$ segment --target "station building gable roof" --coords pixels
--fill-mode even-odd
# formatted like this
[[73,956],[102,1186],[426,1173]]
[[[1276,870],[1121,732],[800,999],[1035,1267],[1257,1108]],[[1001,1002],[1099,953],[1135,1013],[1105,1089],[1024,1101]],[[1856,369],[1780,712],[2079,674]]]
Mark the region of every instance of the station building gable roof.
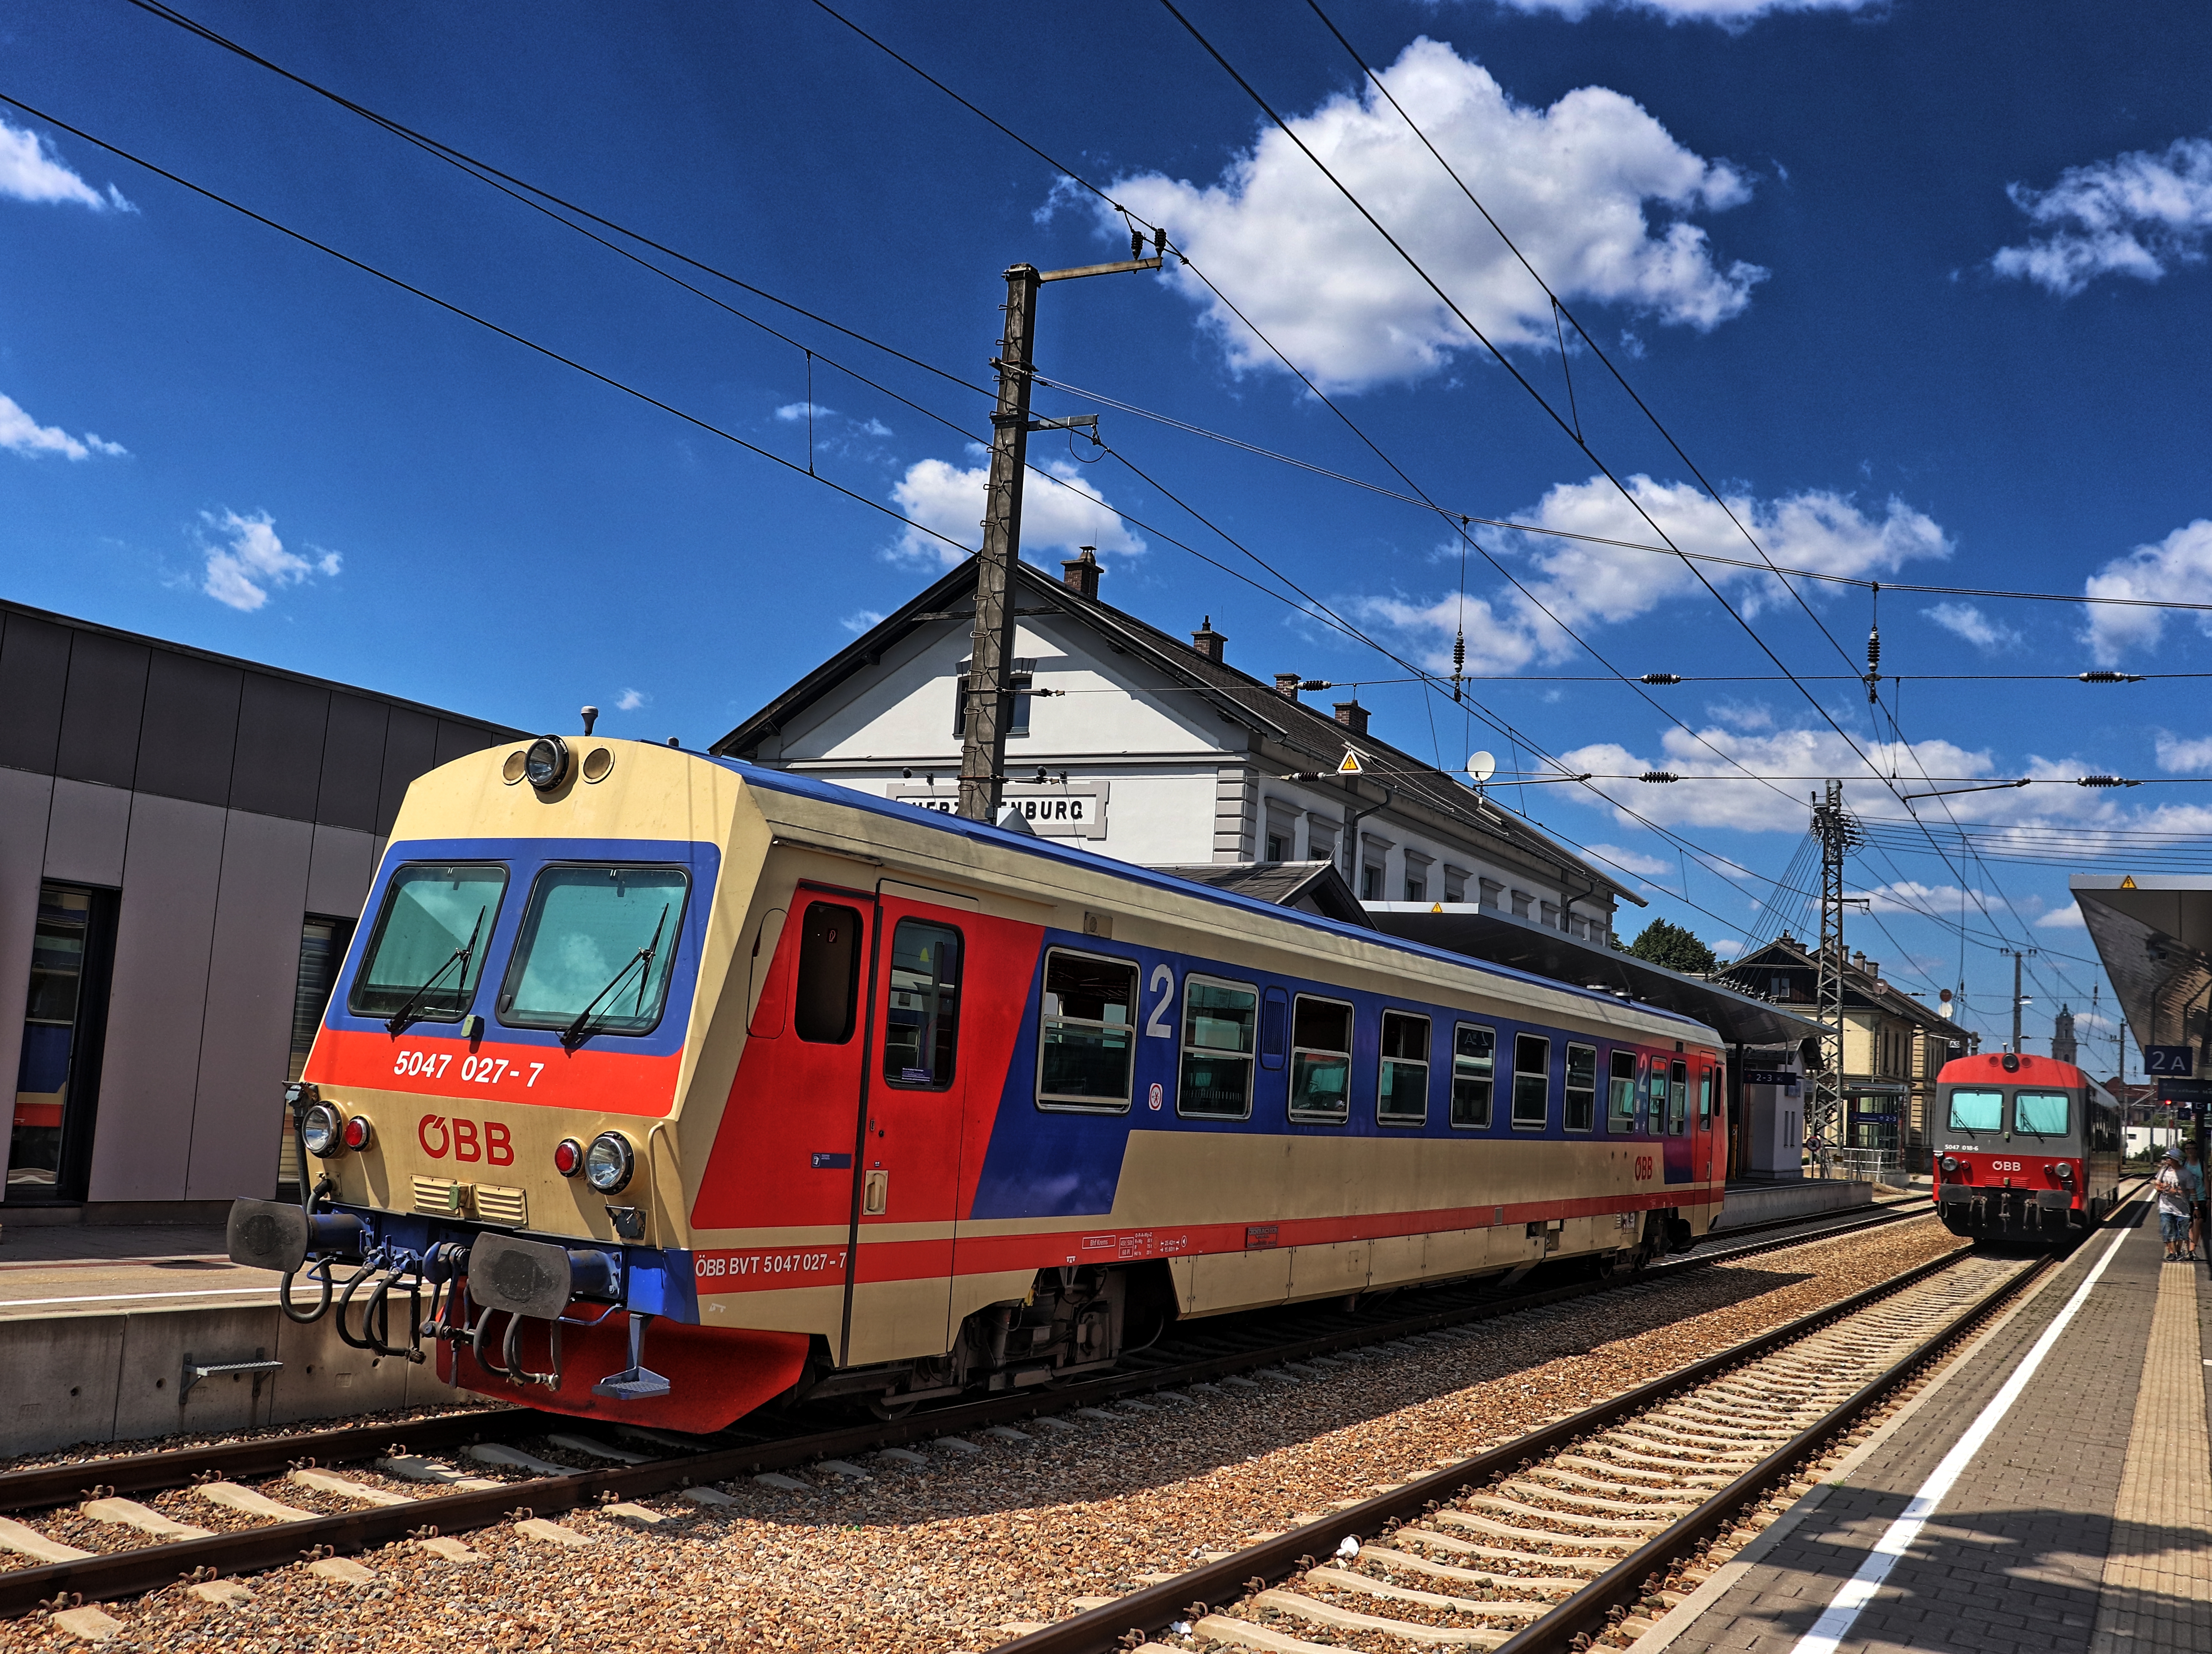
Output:
[[[1905,994],[1854,958],[1847,958],[1841,975],[1844,1010],[1878,1011],[1950,1037],[1966,1038],[1956,1022]],[[1765,994],[1769,980],[1776,974],[1787,974],[1803,989],[1805,1004],[1815,1004],[1819,964],[1815,955],[1787,934],[1731,964],[1717,975],[1754,994]]]
[[[1018,614],[1060,616],[1098,637],[1109,650],[1148,666],[1246,733],[1248,743],[1274,750],[1292,769],[1333,773],[1350,745],[1399,798],[1451,822],[1462,835],[1502,845],[1553,867],[1565,867],[1595,893],[1645,906],[1638,893],[1529,824],[1477,797],[1450,775],[1366,732],[1356,733],[1330,715],[1127,613],[1081,592],[1026,562],[1017,562],[1010,595]],[[711,746],[714,754],[760,762],[763,749],[808,722],[811,714],[882,661],[901,642],[929,624],[971,619],[975,572],[971,561],[957,567],[769,702]]]

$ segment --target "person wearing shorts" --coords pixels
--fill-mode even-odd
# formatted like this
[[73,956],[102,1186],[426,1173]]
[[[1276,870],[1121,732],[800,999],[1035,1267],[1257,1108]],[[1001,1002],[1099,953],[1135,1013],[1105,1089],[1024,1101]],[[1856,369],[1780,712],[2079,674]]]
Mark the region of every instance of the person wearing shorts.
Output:
[[2187,1183],[2190,1203],[2190,1223],[2185,1253],[2185,1261],[2195,1262],[2204,1235],[2203,1221],[2205,1195],[2203,1171],[2197,1142],[2191,1139],[2184,1143],[2182,1171]]
[[2183,1262],[2183,1245],[2187,1237],[2191,1216],[2188,1184],[2179,1149],[2168,1149],[2163,1157],[2154,1183],[2160,1236],[2165,1246],[2164,1262]]

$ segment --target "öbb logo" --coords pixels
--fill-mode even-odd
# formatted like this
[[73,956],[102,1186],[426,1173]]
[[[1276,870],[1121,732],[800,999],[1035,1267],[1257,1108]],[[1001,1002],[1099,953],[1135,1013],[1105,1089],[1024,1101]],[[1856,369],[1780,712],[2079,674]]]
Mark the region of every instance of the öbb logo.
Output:
[[433,1158],[444,1158],[450,1153],[456,1161],[484,1163],[502,1166],[513,1164],[514,1153],[508,1126],[493,1120],[483,1123],[480,1134],[478,1122],[465,1118],[425,1114],[418,1122],[418,1141],[424,1152]]

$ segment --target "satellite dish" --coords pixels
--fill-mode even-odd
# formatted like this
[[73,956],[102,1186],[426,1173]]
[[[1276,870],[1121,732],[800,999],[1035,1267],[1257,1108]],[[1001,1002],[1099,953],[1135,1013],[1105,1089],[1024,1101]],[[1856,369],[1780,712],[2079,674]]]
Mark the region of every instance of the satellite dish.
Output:
[[1479,751],[1470,755],[1467,765],[1467,770],[1474,782],[1480,785],[1496,773],[1496,761],[1493,755],[1485,751]]

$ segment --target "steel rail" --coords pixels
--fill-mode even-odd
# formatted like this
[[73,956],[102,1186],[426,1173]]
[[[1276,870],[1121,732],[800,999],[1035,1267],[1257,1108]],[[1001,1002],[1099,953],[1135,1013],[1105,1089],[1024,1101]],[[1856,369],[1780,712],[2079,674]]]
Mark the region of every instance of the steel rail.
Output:
[[[1968,1252],[1942,1256],[1682,1369],[1401,1487],[1164,1582],[996,1646],[993,1654],[1104,1654],[1122,1647],[1132,1632],[1141,1638],[1185,1618],[1203,1617],[1199,1604],[1235,1600],[1263,1580],[1270,1584],[1329,1554],[1346,1536],[1367,1538],[1537,1456],[1553,1452],[1792,1342],[1957,1264]],[[1815,1437],[1824,1439],[1881,1393],[2049,1267],[2049,1256],[2015,1274],[1814,1426],[1729,1487],[1726,1497],[1698,1507],[1731,1519],[1744,1502],[1795,1468]],[[1632,1590],[1638,1592],[1678,1524],[1637,1551],[1633,1575],[1624,1563],[1500,1646],[1495,1654],[1523,1654],[1560,1647]],[[1551,1641],[1547,1628],[1577,1602],[1575,1627]],[[1667,1557],[1694,1546],[1695,1538],[1677,1542]],[[1597,1585],[1608,1582],[1610,1594],[1598,1601]]]
[[[653,1462],[504,1484],[495,1490],[428,1494],[404,1505],[372,1508],[0,1572],[0,1619],[22,1614],[63,1596],[106,1600],[156,1590],[198,1571],[244,1573],[286,1564],[317,1547],[344,1553],[410,1536],[428,1523],[445,1534],[493,1524],[523,1507],[538,1515],[620,1499],[638,1499],[728,1480],[1110,1402],[1129,1396],[1483,1321],[1842,1235],[1926,1213],[1906,1210],[1729,1247],[1724,1231],[1714,1250],[1601,1280],[1575,1282],[1092,1379],[1040,1393],[1036,1389],[914,1413],[902,1419],[730,1446]],[[410,1448],[456,1444],[489,1434],[527,1434],[547,1427],[555,1415],[512,1408],[301,1434],[27,1470],[0,1477],[0,1508],[30,1508],[17,1491],[40,1488],[47,1505],[69,1502],[89,1481],[138,1491],[183,1485],[209,1469],[245,1475],[287,1469],[306,1453],[325,1461],[368,1454],[403,1435]],[[592,1420],[558,1415],[561,1425],[587,1428]],[[1843,1311],[1832,1306],[1807,1319],[1819,1322]],[[1819,1213],[1761,1228],[1818,1221]]]

